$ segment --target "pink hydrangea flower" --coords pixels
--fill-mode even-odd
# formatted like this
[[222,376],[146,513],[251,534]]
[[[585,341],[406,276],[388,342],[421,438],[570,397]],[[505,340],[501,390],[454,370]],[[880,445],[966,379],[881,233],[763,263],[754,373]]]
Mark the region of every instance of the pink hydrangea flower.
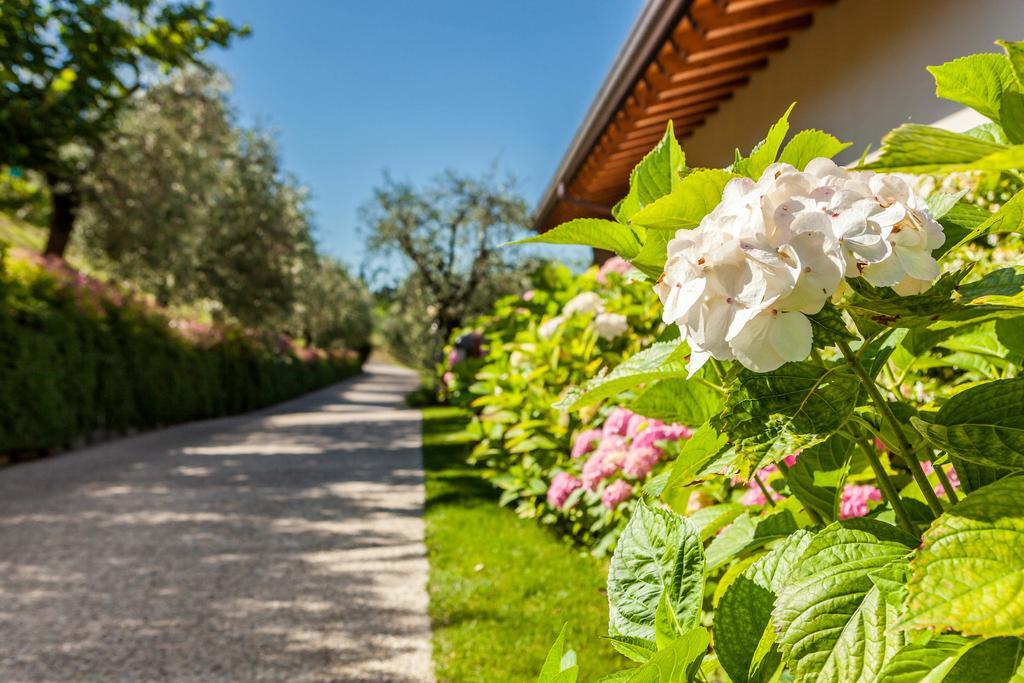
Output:
[[449,352],[447,360],[449,367],[453,367],[461,362],[462,358],[458,350],[453,349]]
[[602,437],[602,431],[599,429],[590,429],[579,434],[573,444],[571,455],[572,458],[577,458],[593,450],[595,446]]
[[659,421],[650,419],[638,414],[634,413],[630,415],[627,425],[626,434],[632,438],[646,428],[660,423]]
[[[763,506],[767,504],[767,499],[763,492],[754,479],[748,485],[748,489],[740,500],[741,504],[747,506]],[[772,489],[766,484],[769,489],[773,500],[777,502],[782,500],[785,497]]]
[[876,487],[869,485],[860,485],[848,484],[843,488],[840,505],[840,519],[846,519],[865,516],[869,510],[869,501],[882,502],[881,492]]
[[625,441],[622,437],[606,437],[601,443],[598,449],[584,464],[582,470],[582,482],[587,489],[592,491],[596,490],[600,482],[618,472],[621,468],[626,458],[628,451]]
[[606,487],[601,496],[602,503],[607,509],[612,510],[632,496],[632,486],[624,480],[619,479],[613,482]]
[[645,428],[636,435],[633,441],[633,447],[656,447],[658,442],[667,441],[675,441],[692,437],[692,432],[688,427],[681,425],[669,425],[657,422]]
[[566,472],[561,472],[556,474],[551,483],[547,492],[547,501],[551,506],[561,509],[572,492],[582,487],[582,482],[572,475]]
[[686,510],[686,514],[689,515],[714,503],[713,499],[699,491],[693,491],[689,497]]
[[800,454],[799,450],[798,452],[787,455],[782,461],[789,467],[793,467],[796,463],[797,458]]
[[442,379],[445,385],[450,387],[454,383],[455,379],[455,375],[450,371],[446,371],[443,375]]
[[632,267],[630,263],[621,258],[616,256],[609,259],[602,264],[596,277],[597,281],[602,284],[608,284],[608,274],[613,273],[623,274],[629,271]]
[[661,453],[658,449],[651,447],[634,448],[629,451],[621,469],[627,477],[638,479],[645,477],[651,470],[658,461]]
[[634,414],[626,408],[617,407],[609,414],[604,423],[602,430],[605,436],[609,436],[614,435],[623,436],[627,435],[630,421]]
[[535,290],[528,290],[522,294],[522,300],[529,302],[533,300],[535,296]]
[[[960,489],[960,482],[957,474],[953,466],[944,470],[953,489]],[[935,471],[935,467],[931,461],[924,461],[921,463],[923,472],[927,475],[932,475]],[[934,491],[937,496],[945,496],[946,492],[941,482],[934,486]]]

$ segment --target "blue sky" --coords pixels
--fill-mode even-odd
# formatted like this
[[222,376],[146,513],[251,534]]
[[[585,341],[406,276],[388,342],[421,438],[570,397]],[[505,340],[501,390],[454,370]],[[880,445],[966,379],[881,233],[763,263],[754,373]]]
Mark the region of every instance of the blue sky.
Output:
[[483,171],[493,162],[515,173],[532,208],[544,189],[642,5],[642,0],[215,0],[215,11],[236,22],[250,24],[253,35],[212,56],[234,82],[233,100],[246,124],[259,124],[277,133],[285,165],[312,191],[318,239],[324,250],[357,267],[363,251],[357,231],[357,208],[366,201],[386,168],[397,178],[419,183],[448,167],[466,171]]

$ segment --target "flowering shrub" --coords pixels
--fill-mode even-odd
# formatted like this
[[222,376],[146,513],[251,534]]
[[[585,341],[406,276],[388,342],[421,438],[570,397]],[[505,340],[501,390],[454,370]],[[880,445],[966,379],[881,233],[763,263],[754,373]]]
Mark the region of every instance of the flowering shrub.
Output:
[[[558,407],[577,412],[627,390],[666,421],[698,425],[666,470],[649,480],[615,548],[608,576],[609,637],[617,649],[639,665],[607,679],[641,681],[1021,681],[1024,603],[1020,598],[1024,534],[1024,379],[1024,271],[1018,251],[976,261],[977,245],[1001,241],[1024,224],[1024,192],[1006,198],[991,214],[957,192],[922,194],[911,176],[974,172],[1016,175],[1024,159],[1024,43],[1007,43],[1005,55],[975,55],[932,68],[939,95],[975,109],[993,122],[961,134],[909,123],[888,134],[877,158],[845,170],[829,160],[846,146],[820,130],[789,133],[788,111],[751,152],[723,170],[690,169],[671,129],[631,177],[629,194],[613,210],[615,220],[574,220],[529,241],[582,244],[614,251],[651,279],[666,323],[679,328],[679,340],[651,344],[608,373],[563,396]],[[564,639],[558,639],[541,675],[541,681],[574,681],[573,657],[561,658]],[[552,499],[565,505],[588,487],[563,477],[552,488]],[[695,405],[709,406],[707,420],[691,420]],[[610,502],[625,496],[624,486],[615,486]]]
[[289,339],[257,331],[215,327],[193,321],[172,318],[138,296],[77,272],[62,261],[20,251],[0,258],[0,434],[0,453],[7,454],[63,447],[99,432],[116,432],[244,411],[266,406],[356,373],[362,363],[355,352],[295,347]]
[[[579,476],[582,461],[572,459],[572,434],[590,425],[600,425],[607,410],[596,406],[570,417],[551,405],[574,388],[607,371],[666,332],[649,300],[649,285],[628,278],[621,258],[575,277],[563,266],[547,265],[534,274],[531,288],[521,295],[503,298],[496,303],[493,314],[475,319],[469,331],[456,331],[446,362],[437,370],[449,401],[470,408],[474,417],[469,429],[478,440],[471,459],[485,466],[491,481],[503,491],[501,504],[514,505],[518,514],[561,526],[564,531],[602,551],[612,545],[631,505],[610,505],[632,499],[621,486],[616,486],[617,500],[610,494],[603,505],[599,492],[588,490],[575,495],[571,506],[553,504],[570,486],[564,476],[553,494],[549,489],[559,471]],[[468,354],[466,347],[479,350]]]

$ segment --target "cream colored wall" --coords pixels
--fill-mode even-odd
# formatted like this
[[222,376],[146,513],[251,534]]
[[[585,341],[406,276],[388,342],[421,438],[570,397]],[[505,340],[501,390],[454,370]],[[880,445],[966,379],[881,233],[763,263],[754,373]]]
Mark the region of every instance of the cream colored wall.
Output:
[[682,141],[689,165],[722,166],[731,162],[736,146],[746,153],[793,100],[798,103],[791,118],[793,129],[821,128],[855,144],[839,160],[855,160],[869,143],[876,149],[883,134],[904,122],[932,123],[957,111],[959,107],[934,97],[934,82],[924,67],[974,52],[1002,52],[993,42],[997,39],[1024,40],[1024,0],[841,0],[835,5],[817,12],[811,28],[794,36],[787,51],[770,58],[768,68],[758,73],[691,137]]

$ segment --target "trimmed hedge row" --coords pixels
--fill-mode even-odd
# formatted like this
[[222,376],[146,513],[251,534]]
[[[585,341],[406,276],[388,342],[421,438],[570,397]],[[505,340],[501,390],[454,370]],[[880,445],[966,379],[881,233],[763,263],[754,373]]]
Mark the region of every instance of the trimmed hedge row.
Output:
[[195,344],[170,328],[166,317],[140,303],[122,302],[64,282],[43,269],[16,262],[15,272],[0,271],[0,454],[61,448],[98,433],[152,428],[176,422],[232,414],[267,406],[358,373],[363,359],[353,353],[323,353],[303,361],[291,349],[277,348],[241,331],[224,334],[212,344]]

